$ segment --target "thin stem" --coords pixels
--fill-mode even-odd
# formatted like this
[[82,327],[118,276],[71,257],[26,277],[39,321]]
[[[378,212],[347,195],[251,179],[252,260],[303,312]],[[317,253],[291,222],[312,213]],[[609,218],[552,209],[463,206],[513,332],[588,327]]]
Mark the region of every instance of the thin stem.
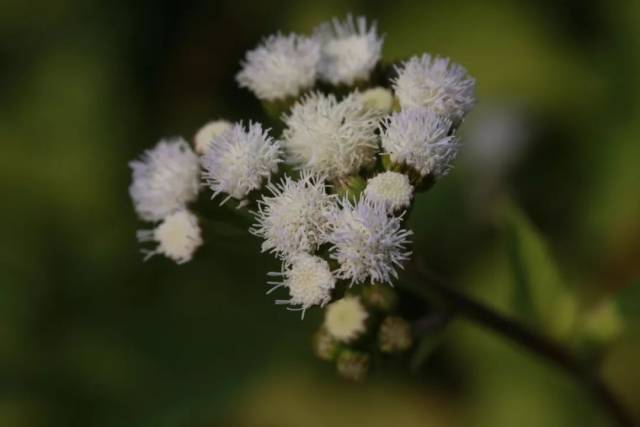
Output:
[[517,321],[501,315],[490,308],[466,296],[437,280],[422,269],[418,273],[419,278],[427,282],[428,288],[414,286],[412,290],[428,298],[435,292],[449,307],[453,312],[484,327],[513,342],[562,369],[572,377],[588,391],[594,399],[619,427],[631,427],[635,425],[630,415],[602,379],[556,342],[541,335],[529,329]]

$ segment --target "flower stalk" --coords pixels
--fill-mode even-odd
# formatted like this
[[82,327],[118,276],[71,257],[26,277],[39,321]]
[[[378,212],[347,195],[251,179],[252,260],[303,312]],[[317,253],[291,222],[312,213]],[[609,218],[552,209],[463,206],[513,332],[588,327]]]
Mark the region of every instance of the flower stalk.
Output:
[[627,410],[614,393],[598,374],[594,372],[577,358],[558,343],[531,330],[516,320],[505,316],[459,292],[450,286],[443,283],[431,273],[427,272],[422,266],[415,262],[410,272],[412,279],[408,281],[403,281],[402,286],[416,295],[429,301],[435,296],[445,303],[450,312],[493,332],[562,370],[585,390],[618,427],[632,427],[636,425]]

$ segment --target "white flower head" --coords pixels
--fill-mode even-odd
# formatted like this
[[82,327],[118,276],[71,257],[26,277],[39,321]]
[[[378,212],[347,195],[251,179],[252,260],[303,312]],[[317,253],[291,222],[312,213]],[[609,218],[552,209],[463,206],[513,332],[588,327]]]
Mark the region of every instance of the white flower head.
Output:
[[226,120],[215,120],[207,123],[200,128],[195,134],[193,139],[195,151],[202,156],[206,152],[212,140],[218,135],[232,127],[232,123]]
[[379,113],[366,108],[359,96],[354,93],[339,102],[333,94],[312,93],[299,100],[293,107],[289,115],[283,117],[287,127],[283,133],[283,138],[288,161],[301,169],[325,176],[330,179],[342,177],[358,172],[360,168],[373,162],[377,146],[376,131],[379,120]]
[[383,150],[388,154],[394,163],[409,165],[419,172],[422,176],[431,175],[437,178],[447,174],[451,167],[451,163],[457,154],[459,144],[456,136],[450,134],[451,121],[424,107],[416,107],[395,113],[385,119],[381,131],[381,138]]
[[375,87],[363,91],[360,95],[363,102],[368,109],[374,110],[386,114],[390,113],[393,107],[394,99],[394,95],[390,90],[383,87]]
[[138,240],[142,242],[157,242],[156,250],[146,251],[148,257],[158,254],[162,254],[180,264],[186,263],[191,260],[194,252],[202,244],[201,231],[196,216],[186,210],[180,210],[164,218],[162,222],[153,230],[143,230],[138,232]]
[[319,73],[321,78],[335,85],[342,84],[351,85],[359,81],[366,81],[381,57],[383,38],[377,34],[377,27],[375,22],[367,28],[366,18],[362,16],[355,18],[349,14],[343,22],[335,18],[330,22],[325,23],[316,28],[315,35],[322,43],[322,53],[319,65]]
[[278,184],[271,183],[267,187],[271,195],[265,195],[258,201],[257,222],[249,231],[253,234],[264,239],[261,250],[273,252],[283,260],[301,252],[313,252],[326,240],[329,224],[328,219],[332,212],[337,208],[335,196],[327,194],[323,178],[304,173],[297,182],[286,175]]
[[243,201],[250,191],[260,189],[265,181],[269,180],[271,175],[277,171],[281,153],[280,144],[268,135],[268,129],[264,131],[260,123],[250,122],[246,128],[242,123],[237,123],[231,128],[221,133],[211,141],[207,150],[201,160],[204,171],[204,179],[214,193],[213,198],[222,193],[228,195],[223,199],[222,204],[232,198]]
[[364,195],[370,200],[375,203],[380,203],[384,205],[388,212],[392,212],[409,207],[413,194],[413,187],[410,183],[408,176],[398,172],[388,171],[379,174],[367,181],[367,185],[364,191]]
[[366,330],[366,321],[368,317],[368,313],[358,297],[350,296],[347,296],[328,305],[325,312],[324,326],[328,333],[334,338],[339,341],[346,342],[352,341],[362,335]]
[[304,253],[299,253],[286,262],[281,273],[269,273],[273,276],[283,276],[283,282],[269,282],[269,284],[274,285],[268,292],[269,293],[280,287],[286,287],[289,291],[290,299],[286,300],[276,300],[276,304],[282,304],[291,305],[290,310],[301,310],[303,318],[306,310],[314,305],[323,306],[331,300],[331,292],[335,286],[336,280],[331,271],[328,262],[320,257]]
[[200,186],[200,168],[198,156],[191,149],[186,141],[179,137],[162,140],[153,148],[144,152],[140,159],[128,163],[132,170],[132,183],[129,188],[129,192],[134,204],[135,209],[141,219],[149,221],[158,221],[177,210],[182,209],[190,202],[196,199]]
[[398,75],[394,82],[394,89],[402,108],[409,108],[422,106],[427,107],[439,114],[450,118],[454,124],[459,123],[472,108],[475,102],[475,79],[469,76],[465,68],[458,64],[450,62],[449,58],[433,57],[426,53],[419,57],[413,57],[396,68]]
[[401,222],[402,216],[389,216],[384,205],[363,197],[354,204],[345,199],[342,202],[342,209],[335,212],[332,218],[332,229],[328,237],[329,242],[333,245],[331,257],[341,265],[335,273],[338,278],[350,280],[353,285],[369,280],[378,283],[386,282],[391,283],[392,278],[397,278],[397,268],[402,268],[402,262],[410,258],[411,252],[406,249],[411,231],[403,229]]
[[278,34],[267,37],[258,47],[246,53],[246,57],[242,64],[242,70],[237,74],[236,79],[240,86],[251,90],[259,99],[268,101],[281,100],[290,97],[295,97],[305,90],[310,88],[315,84],[317,67],[320,57],[320,44],[318,40],[294,34],[285,35]]

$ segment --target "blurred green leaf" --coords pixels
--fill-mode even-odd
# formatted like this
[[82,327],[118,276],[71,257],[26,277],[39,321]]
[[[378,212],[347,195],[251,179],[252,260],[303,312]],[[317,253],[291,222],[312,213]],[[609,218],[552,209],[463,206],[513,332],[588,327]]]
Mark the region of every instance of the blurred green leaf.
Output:
[[452,318],[451,312],[438,311],[440,312],[435,312],[420,320],[414,325],[414,329],[419,335],[419,339],[410,361],[410,368],[413,373],[418,372],[423,365],[428,361],[430,357],[441,342],[447,326]]
[[411,371],[415,373],[419,371],[421,367],[425,364],[438,346],[442,340],[442,332],[434,334],[427,334],[422,336],[411,358],[410,365]]
[[520,222],[514,215],[509,215],[506,230],[506,235],[507,255],[512,272],[514,281],[513,304],[522,318],[532,322],[536,320],[530,289],[532,286],[526,263],[524,251],[522,246],[523,232]]
[[637,280],[630,285],[620,290],[615,296],[613,300],[617,313],[620,318],[622,333],[635,337],[640,336],[640,280]]
[[628,318],[640,318],[640,280],[636,280],[633,284],[624,288],[618,292],[615,298],[616,303],[623,317]]
[[533,324],[540,326],[547,332],[554,336],[565,337],[572,331],[577,311],[577,304],[574,297],[570,293],[566,284],[561,277],[557,264],[544,238],[519,208],[510,202],[505,210],[506,236],[506,245],[508,258],[513,275],[513,303],[520,317]]

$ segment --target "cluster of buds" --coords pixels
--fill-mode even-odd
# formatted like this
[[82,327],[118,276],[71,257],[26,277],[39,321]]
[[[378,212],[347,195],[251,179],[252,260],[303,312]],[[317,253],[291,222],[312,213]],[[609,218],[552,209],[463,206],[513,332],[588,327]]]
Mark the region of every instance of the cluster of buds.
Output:
[[373,361],[381,354],[391,355],[404,353],[412,347],[414,339],[412,325],[397,312],[397,295],[393,288],[382,285],[371,285],[350,290],[341,298],[327,305],[324,314],[324,321],[312,340],[315,355],[322,360],[334,363],[339,375],[350,380],[359,381],[366,377]]
[[208,123],[195,134],[193,148],[180,138],[164,140],[131,164],[134,179],[129,191],[140,219],[158,223],[155,229],[138,232],[142,242],[155,242],[156,248],[145,251],[150,255],[162,254],[180,263],[189,261],[202,242],[198,219],[190,206],[202,188],[209,188],[213,198],[249,211],[256,220],[248,231],[262,240],[262,252],[269,252],[281,261],[281,270],[270,274],[268,293],[287,295],[275,301],[303,314],[314,307],[325,309],[325,321],[315,340],[315,353],[323,359],[335,361],[339,373],[351,379],[361,379],[368,369],[370,354],[360,345],[369,338],[381,353],[401,353],[412,347],[411,326],[395,311],[395,293],[390,289],[411,253],[407,216],[417,193],[424,191],[448,173],[460,146],[456,131],[474,104],[474,81],[460,65],[426,53],[395,64],[381,63],[383,39],[365,17],[349,17],[320,25],[311,35],[277,34],[268,37],[246,55],[236,79],[240,86],[253,92],[269,111],[282,119],[283,131],[278,135],[254,121],[232,123],[223,119]]

